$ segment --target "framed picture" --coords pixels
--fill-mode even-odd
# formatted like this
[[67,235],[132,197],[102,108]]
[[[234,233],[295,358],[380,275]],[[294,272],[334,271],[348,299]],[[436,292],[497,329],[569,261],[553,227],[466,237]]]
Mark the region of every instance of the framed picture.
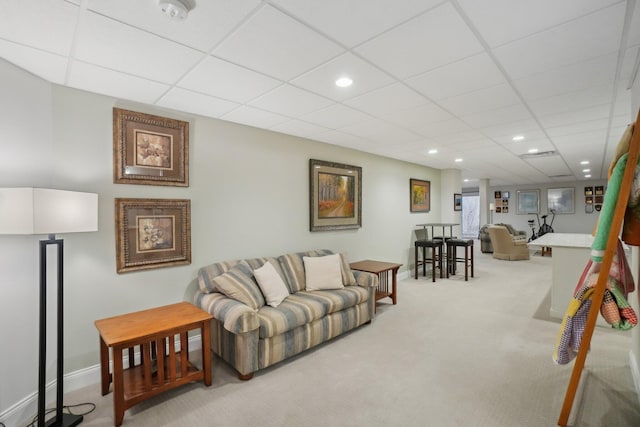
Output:
[[502,195],[501,191],[495,191],[494,194],[494,198],[497,199],[502,199]]
[[361,201],[362,187],[362,167],[310,159],[310,231],[336,230],[343,229],[352,229],[361,227],[361,213],[362,205]]
[[461,211],[462,209],[462,194],[458,193],[454,193],[454,211]]
[[121,273],[146,269],[191,264],[190,216],[190,200],[174,199],[133,199],[115,198],[117,272]]
[[517,190],[517,199],[516,214],[530,214],[539,213],[539,196],[540,190],[537,189],[533,190]]
[[502,198],[505,199],[509,199],[510,197],[510,193],[509,191],[506,191],[502,192]]
[[[430,212],[430,181],[416,179],[410,178],[410,212]],[[455,207],[455,199],[454,201],[454,209]]]
[[547,190],[547,204],[549,211],[553,211],[558,214],[564,214],[575,213],[574,202],[574,187],[569,187],[567,188],[551,188]]
[[188,122],[121,109],[113,107],[113,114],[114,183],[177,186],[189,186],[189,126]]

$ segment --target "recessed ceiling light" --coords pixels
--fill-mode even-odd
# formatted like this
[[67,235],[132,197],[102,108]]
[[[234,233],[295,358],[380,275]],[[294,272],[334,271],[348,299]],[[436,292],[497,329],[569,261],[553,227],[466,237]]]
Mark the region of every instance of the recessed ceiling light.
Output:
[[461,158],[457,158],[456,157],[455,162],[461,162],[464,160]]
[[351,78],[344,76],[339,78],[335,81],[335,85],[342,88],[348,87],[352,85],[353,84],[353,80]]
[[591,178],[591,176],[592,175],[588,174],[583,177],[587,178]]
[[583,169],[582,172],[585,173],[592,171],[589,169]]
[[430,149],[428,152],[428,154],[435,154],[439,151],[436,149]]
[[469,179],[465,179],[462,181],[466,182],[469,182]]
[[590,163],[588,160],[584,160],[586,161],[581,161],[580,164],[582,165],[586,165]]
[[517,135],[512,138],[513,141],[521,141],[525,139],[526,138],[522,135]]
[[533,149],[529,149],[528,152],[529,153],[537,153],[538,151],[538,149],[536,148],[531,148]]
[[177,20],[183,20],[187,18],[188,12],[192,9],[192,5],[186,0],[158,0],[158,5],[162,11],[166,14],[171,18]]

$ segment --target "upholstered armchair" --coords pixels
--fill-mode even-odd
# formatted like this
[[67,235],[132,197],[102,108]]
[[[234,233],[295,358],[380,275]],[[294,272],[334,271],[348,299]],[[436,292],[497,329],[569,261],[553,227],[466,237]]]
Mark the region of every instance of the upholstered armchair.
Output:
[[[493,253],[493,248],[488,230],[492,224],[487,224],[482,226],[480,230],[479,237],[481,248],[482,253]],[[527,240],[527,232],[520,230],[516,230],[512,225],[503,223],[496,224],[497,225],[506,227],[507,229],[514,239],[519,240]]]
[[514,237],[505,226],[497,225],[488,226],[488,231],[493,249],[493,257],[497,259],[506,260],[528,260],[530,257],[528,245],[526,240],[521,238],[514,238]]

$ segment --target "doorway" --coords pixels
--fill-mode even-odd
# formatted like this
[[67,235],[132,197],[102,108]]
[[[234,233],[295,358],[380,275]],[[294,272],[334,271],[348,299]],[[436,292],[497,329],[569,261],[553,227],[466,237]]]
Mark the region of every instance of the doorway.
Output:
[[461,229],[463,238],[477,239],[479,235],[480,225],[480,199],[479,195],[471,193],[471,194],[462,193],[462,209],[461,218],[462,222]]

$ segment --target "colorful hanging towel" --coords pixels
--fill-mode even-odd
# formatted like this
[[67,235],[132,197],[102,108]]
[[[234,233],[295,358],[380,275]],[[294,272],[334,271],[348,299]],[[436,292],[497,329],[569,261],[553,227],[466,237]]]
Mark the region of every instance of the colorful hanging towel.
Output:
[[[600,274],[600,263],[589,260],[579,280],[572,300],[564,316],[557,339],[553,359],[558,364],[567,364],[575,357],[579,348],[584,331],[588,314],[592,303],[591,299]],[[614,328],[622,330],[629,330],[638,323],[637,316],[626,300],[627,294],[635,289],[632,275],[624,253],[622,243],[619,239],[607,282],[603,302],[600,308],[600,312],[604,319]]]

